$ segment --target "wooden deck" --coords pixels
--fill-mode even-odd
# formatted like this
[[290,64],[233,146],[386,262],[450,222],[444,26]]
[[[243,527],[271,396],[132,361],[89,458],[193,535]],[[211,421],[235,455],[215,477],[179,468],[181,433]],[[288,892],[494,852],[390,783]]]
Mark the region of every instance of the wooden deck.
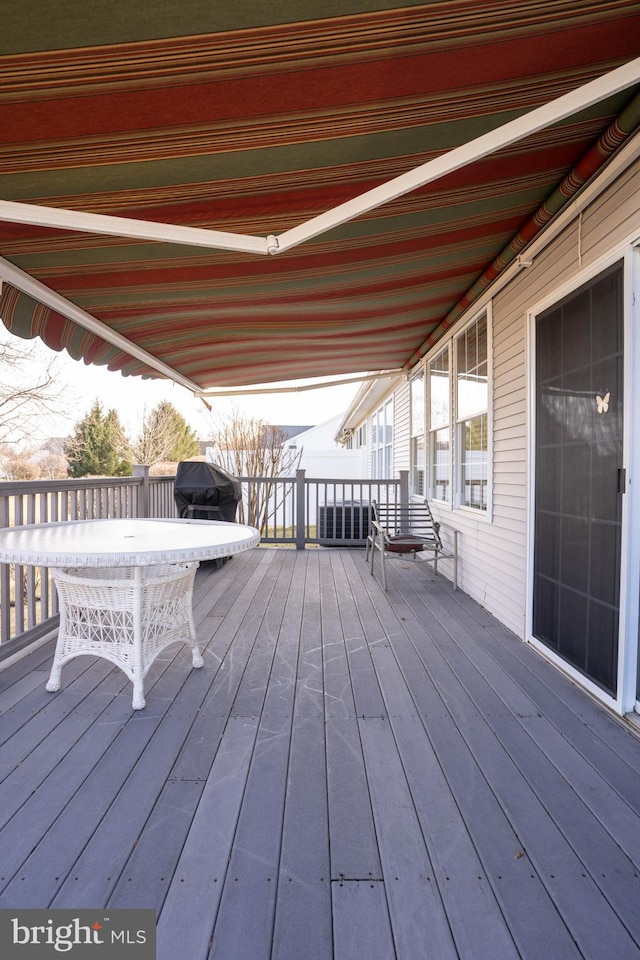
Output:
[[196,617],[206,668],[191,671],[188,649],[177,647],[155,665],[146,685],[147,709],[131,711],[131,684],[106,662],[84,657],[67,664],[59,694],[44,691],[52,649],[44,647],[0,674],[0,907],[154,907],[158,912],[158,960],[450,960],[573,960],[639,960],[640,951],[640,740],[469,599],[422,565],[391,564],[388,594],[370,577],[361,550],[294,550],[261,548],[199,572],[196,585]]

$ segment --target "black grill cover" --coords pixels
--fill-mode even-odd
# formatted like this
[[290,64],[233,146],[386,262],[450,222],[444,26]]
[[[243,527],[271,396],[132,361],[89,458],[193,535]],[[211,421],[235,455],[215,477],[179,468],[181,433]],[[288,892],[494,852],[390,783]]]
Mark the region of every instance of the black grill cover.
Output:
[[235,521],[237,504],[242,498],[241,482],[218,466],[207,462],[185,461],[178,464],[175,481],[174,498],[180,518]]

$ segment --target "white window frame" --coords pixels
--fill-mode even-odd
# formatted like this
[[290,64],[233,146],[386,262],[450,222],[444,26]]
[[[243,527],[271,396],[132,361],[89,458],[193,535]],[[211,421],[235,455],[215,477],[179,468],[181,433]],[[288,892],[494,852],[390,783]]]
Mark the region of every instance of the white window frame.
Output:
[[[492,317],[491,302],[477,313],[462,327],[439,341],[428,359],[426,366],[427,397],[426,416],[428,491],[428,498],[442,504],[443,508],[462,512],[483,522],[491,522],[493,509],[493,381],[492,358]],[[472,411],[468,410],[462,415],[458,408],[458,344],[483,318],[486,322],[487,340],[487,386],[486,407]],[[440,357],[448,349],[449,391],[449,417],[448,421],[449,441],[449,473],[450,495],[446,500],[437,497],[434,486],[433,469],[435,453],[435,438],[438,430],[447,429],[443,422],[432,427],[431,408],[432,403],[430,370],[432,363]],[[486,484],[486,510],[465,504],[462,497],[463,481],[463,468],[461,453],[464,447],[462,436],[465,422],[486,415],[487,435]]]
[[427,463],[426,459],[425,436],[426,399],[425,378],[425,367],[423,364],[420,369],[410,380],[410,492],[412,496],[426,498]]
[[372,417],[372,441],[371,448],[372,452],[371,471],[373,479],[393,479],[393,453],[394,431],[394,405],[393,396],[385,401]]
[[[490,311],[487,309],[479,314],[454,335],[452,349],[453,372],[454,414],[453,437],[456,501],[457,508],[479,517],[490,517],[492,500],[492,471],[491,390],[492,381],[491,358],[491,336]],[[460,410],[460,385],[463,379],[459,361],[459,346],[469,333],[484,321],[486,328],[486,356],[483,362],[486,366],[486,381],[485,396],[470,400],[464,410]],[[486,435],[486,459],[481,464],[481,500],[486,506],[475,506],[470,502],[465,502],[463,498],[466,481],[465,474],[466,461],[463,459],[465,447],[464,437],[467,424],[484,420]],[[463,371],[467,374],[473,373],[473,369]]]
[[[439,349],[433,354],[427,366],[428,400],[426,414],[428,421],[427,439],[428,461],[428,481],[429,499],[443,504],[451,510],[453,506],[453,486],[452,403],[451,340],[443,344],[439,344]],[[446,423],[442,418],[433,426],[433,403],[431,370],[434,363],[441,358],[447,352],[447,416]],[[448,441],[449,447],[447,460],[448,472],[447,482],[448,488],[448,497],[438,496],[438,491],[434,475],[434,469],[436,462],[436,453],[437,435],[446,430],[448,434]]]

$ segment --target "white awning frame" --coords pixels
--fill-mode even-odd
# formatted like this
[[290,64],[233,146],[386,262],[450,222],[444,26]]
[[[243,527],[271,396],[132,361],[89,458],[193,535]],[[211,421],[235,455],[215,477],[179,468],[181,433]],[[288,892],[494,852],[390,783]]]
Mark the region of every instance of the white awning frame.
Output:
[[[37,226],[159,242],[165,242],[264,255],[279,254],[404,195],[569,117],[640,82],[640,57],[592,81],[485,134],[276,236],[259,237],[198,228],[87,213],[17,202],[0,200],[0,220]],[[206,391],[78,306],[6,260],[0,257],[0,278],[47,306],[201,397],[221,395]],[[379,376],[390,371],[381,371],[354,378],[354,382]],[[264,388],[272,392],[280,388]]]
[[577,113],[640,82],[640,61],[639,57],[590,82],[483,135],[419,166],[276,236],[261,237],[61,209],[11,201],[0,201],[0,220],[65,230],[94,233],[133,239],[165,242],[264,255],[281,253],[459,169]]

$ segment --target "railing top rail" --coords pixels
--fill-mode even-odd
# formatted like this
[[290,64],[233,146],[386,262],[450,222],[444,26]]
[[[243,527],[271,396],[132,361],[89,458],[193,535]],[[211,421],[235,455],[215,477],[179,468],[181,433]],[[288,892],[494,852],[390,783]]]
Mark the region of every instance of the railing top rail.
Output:
[[[137,486],[141,486],[144,482],[142,477],[92,477],[88,478],[49,479],[10,481],[0,481],[0,496],[15,496],[27,494],[90,488]],[[341,478],[320,478],[305,476],[306,484],[358,486],[367,487],[397,486],[397,479]],[[296,483],[296,476],[268,477],[255,477],[241,476],[236,479],[242,482],[263,483]],[[173,475],[150,477],[150,483],[167,483],[176,480]]]
[[235,478],[241,482],[284,483],[293,483],[297,481],[295,475],[293,476],[264,477],[246,476],[239,476]]
[[[305,474],[304,482],[308,484],[358,486],[397,486],[399,482],[398,479],[373,479],[365,478],[361,479],[339,478],[319,478],[311,477]],[[268,483],[295,483],[297,479],[295,476],[284,476],[275,478],[269,477],[256,477],[240,476],[236,478],[241,482]]]
[[0,496],[15,496],[33,493],[40,493],[52,491],[61,491],[88,488],[96,488],[122,486],[140,486],[143,482],[142,478],[136,477],[90,477],[92,478],[64,479],[49,479],[14,481],[0,481]]

